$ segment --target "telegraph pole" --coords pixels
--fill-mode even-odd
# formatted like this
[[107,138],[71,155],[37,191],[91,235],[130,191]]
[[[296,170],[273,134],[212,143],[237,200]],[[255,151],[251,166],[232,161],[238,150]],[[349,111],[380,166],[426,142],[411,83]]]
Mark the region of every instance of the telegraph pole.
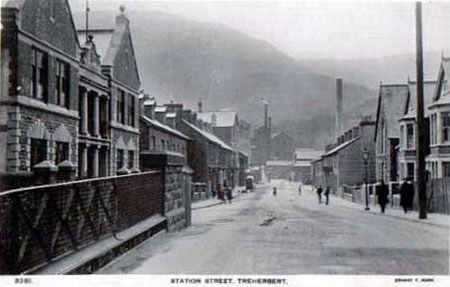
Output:
[[425,124],[424,115],[424,108],[423,104],[424,100],[423,77],[423,62],[422,39],[422,6],[420,1],[416,1],[416,63],[417,85],[417,105],[416,120],[417,124],[416,143],[416,151],[417,167],[416,172],[419,201],[419,219],[427,219],[427,201],[425,175],[425,148],[424,135],[425,137],[424,128]]

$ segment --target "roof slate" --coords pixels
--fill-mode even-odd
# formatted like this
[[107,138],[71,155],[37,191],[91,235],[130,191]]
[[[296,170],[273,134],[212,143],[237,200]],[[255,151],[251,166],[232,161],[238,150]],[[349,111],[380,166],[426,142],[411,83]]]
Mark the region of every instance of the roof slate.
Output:
[[[416,82],[408,82],[409,91],[409,95],[406,103],[405,104],[405,110],[404,108],[405,113],[403,118],[416,118],[416,104],[417,90],[417,86]],[[434,93],[435,89],[436,83],[435,81],[424,81],[424,116],[426,117],[430,114],[429,108],[432,103]]]
[[[408,87],[405,83],[404,85],[383,85],[380,87],[379,104],[377,116],[377,124],[380,120],[379,117],[383,116],[388,128],[388,138],[399,138],[400,131],[399,128],[398,121],[402,116],[403,114],[408,92]],[[377,128],[376,132],[379,130]]]
[[155,120],[151,119],[146,116],[142,116],[143,120],[149,124],[159,128],[165,130],[165,131],[177,136],[183,138],[187,140],[190,138],[179,131],[174,129]]
[[223,148],[231,151],[235,151],[233,149],[216,136],[208,132],[202,130],[196,126],[184,120],[183,121],[184,123],[192,129],[204,137],[208,140],[217,144]]

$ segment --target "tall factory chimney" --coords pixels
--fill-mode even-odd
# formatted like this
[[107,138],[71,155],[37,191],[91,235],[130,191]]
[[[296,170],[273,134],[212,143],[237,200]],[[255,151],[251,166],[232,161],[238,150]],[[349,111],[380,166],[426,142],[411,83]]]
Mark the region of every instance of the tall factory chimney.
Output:
[[336,81],[336,90],[337,94],[336,101],[336,105],[335,124],[335,140],[336,138],[336,141],[343,131],[343,82],[341,78],[337,78]]

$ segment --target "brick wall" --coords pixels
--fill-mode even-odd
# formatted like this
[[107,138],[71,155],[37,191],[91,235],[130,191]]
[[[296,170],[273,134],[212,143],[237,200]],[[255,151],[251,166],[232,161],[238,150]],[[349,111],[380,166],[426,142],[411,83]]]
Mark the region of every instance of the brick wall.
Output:
[[162,176],[161,172],[150,172],[137,174],[107,178],[79,181],[69,183],[14,190],[0,194],[0,274],[16,274],[48,263],[56,258],[71,253],[100,239],[127,228],[155,214],[163,213],[163,199]]

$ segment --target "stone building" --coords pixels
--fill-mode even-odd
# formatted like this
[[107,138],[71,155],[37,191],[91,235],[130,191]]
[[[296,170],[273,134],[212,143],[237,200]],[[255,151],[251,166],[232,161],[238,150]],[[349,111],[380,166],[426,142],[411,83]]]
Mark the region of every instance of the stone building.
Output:
[[[140,83],[132,44],[129,21],[124,14],[124,7],[116,18],[115,28],[107,30],[91,29],[76,31],[68,1],[20,0],[9,0],[2,3],[1,101],[0,143],[6,147],[0,154],[0,173],[6,174],[34,176],[43,171],[47,175],[46,182],[55,180],[54,174],[69,171],[71,176],[65,179],[105,176],[116,174],[121,168],[123,173],[138,171],[139,116],[137,99]],[[81,46],[78,39],[83,39]],[[35,179],[31,184],[38,184]]]
[[193,169],[193,182],[206,183],[208,188],[209,192],[216,191],[219,185],[222,187],[226,184],[233,187],[235,172],[234,174],[235,167],[233,159],[235,152],[232,148],[212,133],[212,129],[210,125],[197,118],[197,114],[188,110],[182,110],[182,118],[177,127],[180,131],[191,139],[188,143],[187,154],[188,166]]
[[383,179],[386,183],[398,181],[399,180],[398,161],[398,153],[400,137],[400,127],[398,121],[404,113],[404,108],[408,92],[408,85],[404,84],[398,84],[396,85],[380,85],[377,110],[375,130],[376,164],[376,179],[379,180]]
[[[235,168],[232,172],[233,186],[242,185],[244,184],[243,178],[245,178],[245,172],[248,166],[248,159],[250,143],[250,125],[243,121],[240,121],[236,112],[231,110],[210,111],[206,112],[202,111],[202,104],[199,102],[199,110],[197,113],[197,118],[211,125],[212,133],[234,150],[232,161]],[[244,125],[241,127],[241,123]]]
[[352,186],[365,183],[365,175],[364,148],[368,153],[367,169],[368,183],[375,183],[375,146],[373,138],[375,127],[375,122],[368,117],[361,119],[358,125],[350,129],[339,137],[337,142],[333,144],[327,145],[325,153],[321,155],[318,159],[312,161],[313,169],[313,183],[316,187],[321,186],[330,186],[335,194],[343,185]]
[[[103,74],[109,78],[109,95],[105,96],[97,92],[91,87],[82,87],[80,92],[86,94],[87,101],[92,100],[94,115],[92,122],[94,129],[94,137],[99,136],[95,134],[101,132],[100,127],[104,130],[110,143],[109,152],[102,152],[103,145],[96,142],[91,141],[81,147],[90,150],[95,160],[98,153],[109,157],[106,161],[111,174],[126,173],[137,171],[139,166],[139,100],[140,80],[132,40],[129,19],[124,15],[125,8],[121,5],[120,14],[116,16],[114,27],[98,27],[94,18],[91,22],[92,28],[81,27],[78,31],[79,36],[92,35],[97,51],[101,58],[101,69]],[[103,125],[107,119],[109,124]]]
[[[415,179],[416,177],[416,129],[416,101],[417,87],[416,82],[408,81],[408,92],[404,107],[403,114],[399,120],[400,132],[400,142],[398,158],[399,164],[399,180],[402,180],[406,178],[410,178]],[[428,108],[430,107],[432,101],[436,83],[433,81],[424,81],[424,115],[426,122],[424,129],[425,134],[424,137],[426,149],[424,154],[429,155],[429,121],[430,113]]]
[[0,166],[0,173],[18,174],[29,173],[38,168],[55,171],[59,165],[65,162],[73,166],[77,164],[78,156],[78,134],[79,112],[78,87],[79,61],[79,44],[70,9],[66,1],[53,1],[12,0],[2,1],[1,16],[2,29],[1,38],[1,66],[0,143],[2,143]]
[[428,169],[432,178],[439,178],[450,177],[450,81],[450,58],[442,57],[437,80],[436,87],[433,93],[431,103],[429,106],[428,111],[430,127],[430,153],[426,160]]

